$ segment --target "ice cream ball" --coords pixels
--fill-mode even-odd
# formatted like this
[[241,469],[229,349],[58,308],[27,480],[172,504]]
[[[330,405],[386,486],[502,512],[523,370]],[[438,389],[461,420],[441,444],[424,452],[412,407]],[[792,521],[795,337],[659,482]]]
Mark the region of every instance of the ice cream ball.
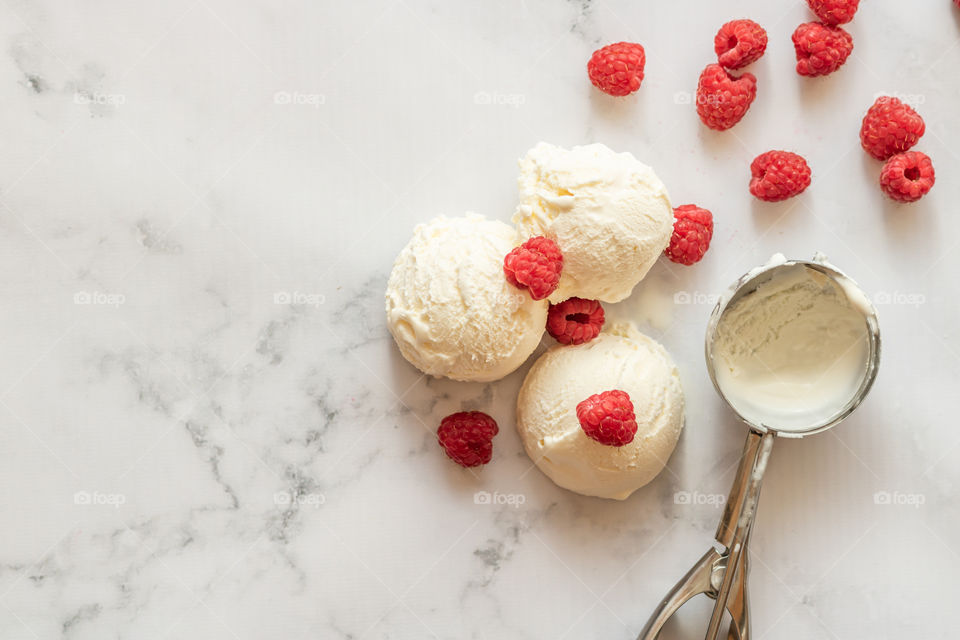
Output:
[[[517,405],[517,427],[526,452],[542,472],[559,486],[584,495],[623,500],[657,476],[665,466],[676,445],[684,424],[684,397],[677,368],[664,347],[629,324],[621,324],[604,331],[592,341],[576,346],[557,345],[542,355],[528,373],[519,393]],[[577,405],[591,396],[609,390],[624,390],[632,401],[638,429],[631,443],[619,447],[606,445],[588,437],[578,421]]]
[[616,153],[601,143],[564,149],[541,141],[520,160],[519,191],[520,203],[513,217],[521,242],[532,236],[545,236],[555,241],[564,255],[564,266],[559,286],[549,299],[553,304],[574,296],[608,302],[618,302],[628,297],[637,283],[641,281],[668,245],[673,229],[673,209],[665,186],[650,167],[639,161],[630,153]]
[[508,284],[503,271],[503,259],[515,245],[516,231],[507,224],[469,213],[460,217],[439,217],[416,227],[412,238],[396,258],[388,282],[386,294],[387,325],[402,355],[418,369],[430,375],[464,381],[492,381],[504,377],[520,366],[537,347],[545,328],[548,306],[547,300],[533,301],[528,292]]

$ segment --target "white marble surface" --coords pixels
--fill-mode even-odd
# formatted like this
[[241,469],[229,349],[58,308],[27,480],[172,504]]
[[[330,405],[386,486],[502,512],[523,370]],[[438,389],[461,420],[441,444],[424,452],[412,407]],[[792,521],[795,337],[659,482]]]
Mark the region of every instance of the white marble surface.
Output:
[[[776,447],[754,536],[752,577],[755,639],[952,638],[960,555],[960,440],[955,417],[960,341],[956,276],[958,268],[958,14],[949,0],[865,0],[852,27],[856,52],[840,73],[818,81],[795,76],[790,33],[810,16],[802,2],[354,0],[350,2],[4,0],[0,5],[0,93],[4,107],[0,161],[0,421],[0,638],[42,638],[633,638],[660,597],[710,543],[719,512],[714,495],[726,493],[744,433],[710,388],[700,352],[710,295],[777,250],[801,258],[823,250],[880,302],[885,359],[873,394],[855,416],[833,432]],[[515,201],[516,158],[540,139],[564,145],[600,141],[653,163],[676,202],[708,205],[718,219],[714,247],[695,269],[661,262],[632,299],[611,309],[662,340],[678,361],[688,399],[687,427],[666,473],[622,504],[560,491],[530,465],[514,432],[512,404],[524,370],[488,386],[425,379],[399,357],[383,324],[383,291],[392,259],[419,220],[469,210],[507,219]],[[940,179],[928,198],[908,208],[886,202],[875,185],[880,167],[857,147],[858,120],[878,91],[913,95],[929,127],[918,148],[932,155]],[[756,66],[760,96],[743,122],[728,134],[707,131],[687,104],[721,22],[752,16],[770,31],[770,51]],[[494,462],[474,476],[441,456],[432,432],[441,417],[464,406],[488,411],[501,422]],[[583,66],[595,46],[619,39],[636,39],[648,47],[647,79],[634,98],[613,101],[590,88]],[[749,159],[763,150],[786,147],[804,153],[815,171],[813,187],[793,202],[755,203],[746,191]],[[701,638],[705,604],[698,603],[670,631]],[[520,505],[475,505],[476,491],[508,493]],[[685,490],[702,504],[678,505],[674,495]],[[923,504],[875,504],[874,494],[887,491],[895,502]]]

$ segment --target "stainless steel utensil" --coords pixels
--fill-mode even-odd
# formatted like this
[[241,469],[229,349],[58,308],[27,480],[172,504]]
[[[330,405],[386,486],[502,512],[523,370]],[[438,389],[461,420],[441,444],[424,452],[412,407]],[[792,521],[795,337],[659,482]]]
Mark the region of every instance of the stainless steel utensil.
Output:
[[[705,351],[708,371],[718,393],[749,429],[737,472],[715,537],[720,546],[709,550],[664,598],[639,635],[637,640],[654,640],[668,619],[686,602],[695,595],[704,594],[716,600],[706,635],[706,640],[715,640],[720,628],[725,610],[731,617],[727,636],[728,640],[750,640],[750,623],[747,582],[748,563],[746,550],[756,512],[762,480],[776,436],[797,438],[823,431],[836,425],[856,409],[871,388],[879,366],[880,350],[880,333],[875,310],[856,283],[818,254],[813,261],[775,260],[744,275],[725,294],[714,309],[707,327]],[[714,341],[721,318],[732,303],[751,293],[783,270],[798,265],[817,271],[832,279],[846,295],[851,304],[863,312],[869,344],[868,358],[856,392],[826,420],[801,429],[753,422],[739,413],[717,379],[713,354]]]

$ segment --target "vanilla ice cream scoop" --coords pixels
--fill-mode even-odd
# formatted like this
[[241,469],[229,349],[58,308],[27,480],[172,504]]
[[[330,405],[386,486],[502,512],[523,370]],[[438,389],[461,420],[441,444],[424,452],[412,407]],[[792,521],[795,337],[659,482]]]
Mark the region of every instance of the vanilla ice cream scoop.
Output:
[[742,417],[755,426],[774,428],[782,435],[805,432],[833,421],[839,411],[860,395],[866,381],[872,380],[870,363],[875,357],[869,321],[875,314],[871,305],[853,284],[845,286],[821,255],[818,263],[785,262],[782,255],[776,255],[724,310],[717,323],[709,350],[712,357],[714,379],[725,398]]
[[640,162],[629,153],[616,153],[601,143],[575,147],[569,150],[541,142],[521,159],[519,180],[520,204],[513,218],[522,242],[531,236],[546,236],[557,243],[564,255],[564,266],[559,286],[548,300],[556,303],[573,296],[610,302],[618,302],[628,297],[635,286],[647,273],[668,245],[673,230],[673,209],[665,186],[650,167]]
[[[663,469],[677,442],[684,423],[684,398],[676,365],[663,347],[628,324],[615,326],[591,341],[577,346],[556,346],[540,357],[530,370],[519,393],[517,413],[517,427],[527,453],[540,469],[559,486],[585,495],[622,500],[649,482]],[[622,447],[604,445],[588,437],[580,425],[576,413],[577,404],[594,394],[615,389],[627,392],[634,407],[638,430],[632,442]]]
[[503,258],[515,245],[515,232],[509,225],[473,214],[455,218],[440,217],[416,227],[413,237],[398,255],[389,278],[386,295],[386,310],[388,327],[404,357],[424,373],[465,381],[491,381],[504,377],[522,364],[538,345],[545,328],[548,302],[532,300],[528,292],[511,286],[503,274]]

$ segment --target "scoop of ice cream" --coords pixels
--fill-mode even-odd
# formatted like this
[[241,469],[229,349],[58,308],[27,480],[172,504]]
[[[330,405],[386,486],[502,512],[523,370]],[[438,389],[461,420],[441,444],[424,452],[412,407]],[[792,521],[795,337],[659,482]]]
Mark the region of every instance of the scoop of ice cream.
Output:
[[631,153],[616,153],[601,143],[575,147],[569,150],[541,142],[520,160],[520,204],[513,218],[522,241],[531,236],[545,236],[556,241],[564,256],[564,267],[558,289],[548,299],[555,303],[574,296],[610,302],[618,302],[628,297],[636,284],[645,276],[669,243],[673,226],[673,211],[666,188],[650,167],[640,162]]
[[386,309],[388,326],[404,358],[426,374],[467,381],[492,381],[509,374],[524,362],[537,346],[544,330],[548,307],[547,301],[533,301],[529,294],[508,284],[503,272],[503,258],[515,245],[515,232],[509,225],[473,214],[455,218],[439,217],[416,228],[413,237],[396,258],[387,286]]
[[[527,453],[540,469],[559,486],[585,495],[623,500],[650,481],[662,470],[675,447],[683,426],[684,399],[677,369],[669,355],[659,343],[640,333],[631,325],[616,325],[590,342],[575,346],[556,346],[539,358],[528,374],[519,393],[517,419],[518,430]],[[622,447],[607,446],[589,438],[580,426],[576,412],[577,404],[594,394],[614,389],[628,392],[634,407],[638,429],[632,442]]]
[[720,318],[712,348],[715,378],[727,399],[739,414],[754,424],[767,426],[788,432],[802,432],[828,422],[855,396],[868,372],[870,345],[866,317],[873,309],[858,307],[858,301],[841,284],[822,272],[802,264],[779,268],[751,286],[757,287],[731,303]]

